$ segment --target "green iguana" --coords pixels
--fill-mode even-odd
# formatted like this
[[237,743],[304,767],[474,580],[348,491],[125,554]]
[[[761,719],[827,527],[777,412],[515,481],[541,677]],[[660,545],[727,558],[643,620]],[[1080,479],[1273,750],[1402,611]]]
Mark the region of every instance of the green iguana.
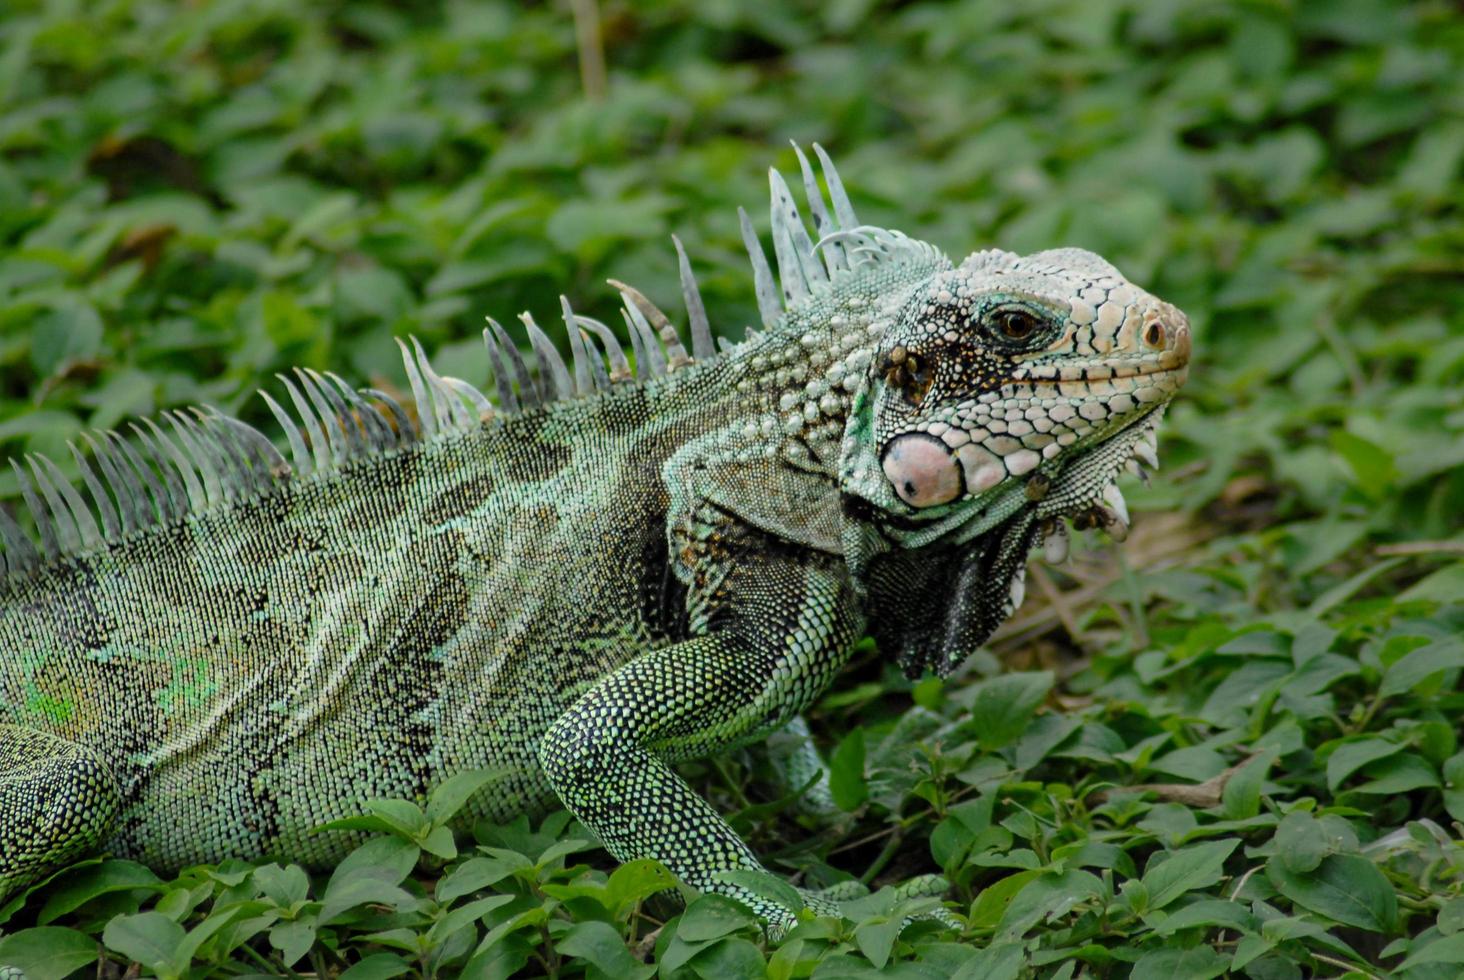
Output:
[[165,870],[237,856],[330,865],[358,842],[358,834],[315,829],[379,797],[416,797],[467,769],[503,772],[461,815],[501,819],[560,799],[619,859],[656,858],[691,887],[740,897],[776,924],[789,914],[727,877],[760,866],[752,851],[671,766],[801,726],[801,718],[867,632],[910,673],[948,674],[1022,602],[1026,555],[1037,545],[1060,561],[1067,519],[1121,533],[1129,520],[1115,477],[1154,460],[1154,428],[1185,375],[1191,340],[1186,318],[1086,250],[980,251],[955,265],[931,245],[859,222],[829,158],[816,146],[828,195],[799,151],[813,236],[782,178],[771,172],[775,277],[745,211],[741,219],[765,329],[718,349],[685,253],[676,241],[692,350],[643,294],[619,283],[634,363],[604,324],[564,308],[572,366],[525,313],[535,371],[496,321],[484,331],[498,398],[434,371],[420,346],[402,347],[415,408],[308,369],[280,379],[294,414],[264,395],[283,432],[282,450],[247,424],[205,408],[86,437],[76,487],[39,455],[16,467],[38,540],[0,511],[0,899],[68,860],[101,849]]

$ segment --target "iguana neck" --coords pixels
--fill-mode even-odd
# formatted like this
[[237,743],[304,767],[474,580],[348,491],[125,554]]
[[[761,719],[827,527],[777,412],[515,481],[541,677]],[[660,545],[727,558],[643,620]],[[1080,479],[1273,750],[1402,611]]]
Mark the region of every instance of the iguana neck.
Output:
[[835,280],[828,292],[791,306],[777,327],[746,342],[724,366],[737,394],[758,407],[741,421],[744,437],[760,441],[767,453],[805,470],[813,469],[837,483],[850,412],[868,383],[870,367],[879,339],[920,283],[949,263],[944,257],[924,252],[908,260]]

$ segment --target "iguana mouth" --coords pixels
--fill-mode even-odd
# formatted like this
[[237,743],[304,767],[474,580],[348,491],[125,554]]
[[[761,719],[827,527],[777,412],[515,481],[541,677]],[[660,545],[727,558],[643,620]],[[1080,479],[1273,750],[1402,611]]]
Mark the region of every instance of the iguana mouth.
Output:
[[1013,383],[1090,385],[1096,382],[1137,378],[1159,380],[1187,372],[1191,348],[1189,329],[1175,330],[1174,346],[1159,354],[1156,361],[1093,361],[1025,368],[1013,373]]

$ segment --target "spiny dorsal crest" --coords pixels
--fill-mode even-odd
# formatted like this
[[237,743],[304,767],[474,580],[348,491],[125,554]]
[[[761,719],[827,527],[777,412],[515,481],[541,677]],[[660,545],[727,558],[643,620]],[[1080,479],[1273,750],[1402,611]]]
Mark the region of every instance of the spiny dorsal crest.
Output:
[[[692,347],[689,353],[675,324],[641,292],[614,279],[609,283],[620,292],[633,361],[606,323],[575,313],[564,296],[559,299],[572,355],[570,366],[527,311],[521,315],[536,371],[502,325],[489,316],[483,335],[494,378],[495,401],[469,382],[436,373],[417,339],[399,343],[414,405],[410,413],[395,397],[373,388],[355,389],[334,373],[299,368],[278,377],[294,415],[266,392],[258,392],[283,431],[288,457],[252,426],[208,406],[161,413],[162,426],[150,418],[129,424],[132,439],[111,430],[82,434],[89,453],[67,443],[88,499],[51,460],[36,453],[11,461],[36,532],[35,539],[0,505],[0,582],[23,580],[50,562],[90,552],[154,527],[171,525],[191,515],[268,494],[284,483],[337,471],[351,461],[470,430],[485,421],[596,394],[618,384],[640,382],[715,359],[738,346],[714,335],[686,250],[673,235]],[[836,279],[891,260],[932,253],[933,247],[891,230],[861,225],[831,159],[818,144],[813,145],[828,192],[827,201],[804,151],[794,144],[812,228],[808,227],[782,175],[770,169],[771,231],[777,279],[746,211],[739,208],[742,235],[752,264],[753,284],[764,329],[777,329],[789,307],[825,292]]]

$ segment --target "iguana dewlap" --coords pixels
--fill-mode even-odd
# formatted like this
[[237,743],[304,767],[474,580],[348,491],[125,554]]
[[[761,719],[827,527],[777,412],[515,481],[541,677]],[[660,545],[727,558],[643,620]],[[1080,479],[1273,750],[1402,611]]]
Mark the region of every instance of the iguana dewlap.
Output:
[[1129,519],[1115,477],[1152,457],[1160,412],[1183,381],[1190,348],[1186,318],[1089,252],[1067,248],[1025,256],[984,250],[955,265],[931,245],[859,223],[831,165],[819,150],[829,201],[800,153],[812,236],[780,177],[771,175],[776,278],[743,214],[764,330],[719,351],[683,252],[682,279],[692,350],[642,294],[623,286],[633,364],[607,326],[562,307],[574,356],[569,367],[525,314],[534,371],[496,322],[484,334],[496,372],[495,398],[433,370],[420,348],[403,350],[416,410],[332,376],[300,370],[269,403],[282,427],[281,449],[243,422],[200,409],[86,439],[74,487],[43,457],[17,464],[37,539],[0,511],[0,899],[61,863],[100,849],[166,870],[231,857],[274,857],[327,867],[358,842],[350,832],[312,830],[376,797],[418,797],[445,778],[472,768],[504,770],[463,813],[499,819],[561,799],[621,859],[655,857],[690,885],[742,898],[773,919],[787,914],[724,878],[726,872],[760,867],[747,846],[671,766],[791,727],[834,678],[853,643],[867,631],[909,672],[948,673],[1020,604],[1028,550],[1063,551],[1064,517],[1124,530]]

